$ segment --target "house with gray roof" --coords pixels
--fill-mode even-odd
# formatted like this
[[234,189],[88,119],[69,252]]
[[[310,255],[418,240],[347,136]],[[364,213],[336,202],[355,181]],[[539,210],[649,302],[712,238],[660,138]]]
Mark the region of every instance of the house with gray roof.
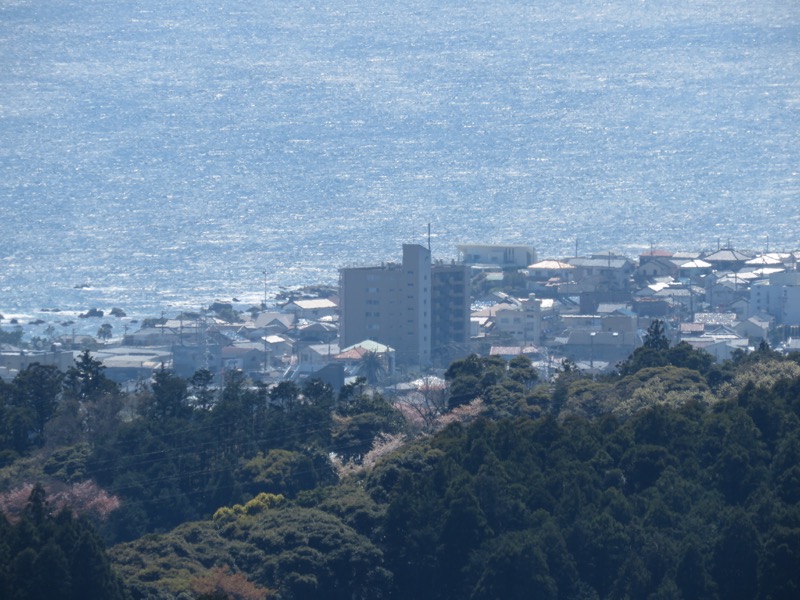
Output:
[[637,265],[628,258],[610,254],[606,256],[576,257],[565,259],[575,269],[573,279],[577,282],[590,285],[592,291],[615,290],[628,290],[630,286],[630,281]]
[[719,271],[726,270],[737,271],[746,265],[747,261],[753,258],[753,256],[730,248],[723,248],[702,257],[703,260],[711,264],[713,269]]

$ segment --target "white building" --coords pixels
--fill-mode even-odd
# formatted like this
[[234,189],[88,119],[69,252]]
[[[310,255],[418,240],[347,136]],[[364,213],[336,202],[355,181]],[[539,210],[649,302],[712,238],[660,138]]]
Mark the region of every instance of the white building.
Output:
[[542,306],[542,301],[532,296],[512,306],[504,306],[495,311],[494,315],[495,331],[508,335],[511,339],[528,344],[538,345],[541,340]]
[[758,281],[751,286],[750,293],[750,316],[765,313],[774,317],[779,325],[800,325],[800,272],[796,271],[773,273],[768,280]]
[[492,266],[504,268],[515,268],[524,269],[536,261],[536,252],[532,246],[522,245],[489,245],[465,244],[457,246],[460,262],[468,265],[483,266]]

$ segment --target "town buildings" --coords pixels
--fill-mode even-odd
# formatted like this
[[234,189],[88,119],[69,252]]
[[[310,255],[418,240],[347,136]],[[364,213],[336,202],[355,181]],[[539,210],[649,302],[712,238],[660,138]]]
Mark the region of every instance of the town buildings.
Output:
[[594,372],[611,369],[643,342],[644,333],[655,318],[661,320],[672,343],[683,341],[724,360],[765,340],[773,347],[796,348],[800,334],[800,276],[797,253],[748,253],[721,248],[711,252],[670,252],[653,248],[633,259],[612,252],[537,260],[533,247],[517,245],[459,245],[459,260],[433,260],[427,247],[406,243],[400,261],[368,266],[348,266],[339,270],[339,288],[313,288],[294,294],[277,306],[233,310],[228,302],[176,319],[151,319],[139,331],[127,331],[121,340],[103,343],[82,336],[53,341],[51,353],[0,347],[0,375],[8,380],[30,363],[69,365],[74,354],[87,347],[106,365],[108,375],[119,381],[145,378],[163,364],[185,378],[205,368],[221,378],[227,369],[242,370],[254,379],[272,382],[287,378],[299,380],[331,373],[330,382],[357,375],[363,354],[378,350],[387,375],[395,380],[407,373],[442,371],[454,360],[473,353],[506,356],[528,355],[549,374],[565,357]]

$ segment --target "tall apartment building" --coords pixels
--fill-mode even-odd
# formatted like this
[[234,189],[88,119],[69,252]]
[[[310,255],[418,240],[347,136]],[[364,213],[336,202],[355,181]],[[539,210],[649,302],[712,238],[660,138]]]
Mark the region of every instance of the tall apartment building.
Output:
[[432,317],[431,325],[432,333],[432,344],[431,359],[436,366],[446,367],[454,360],[465,357],[471,352],[470,341],[470,289],[469,266],[453,262],[449,263],[438,261],[432,265],[432,282],[431,295]]
[[438,263],[432,266],[430,251],[423,246],[408,244],[403,246],[402,263],[390,263],[379,266],[340,268],[340,345],[345,347],[370,339],[395,348],[397,365],[429,366],[435,354],[437,364],[466,354],[469,340],[469,281],[467,268],[463,265]]
[[431,263],[429,250],[419,245],[404,244],[402,263],[390,263],[379,266],[347,268],[340,269],[340,346],[345,347],[370,339],[395,348],[397,364],[426,366],[430,364],[431,352]]

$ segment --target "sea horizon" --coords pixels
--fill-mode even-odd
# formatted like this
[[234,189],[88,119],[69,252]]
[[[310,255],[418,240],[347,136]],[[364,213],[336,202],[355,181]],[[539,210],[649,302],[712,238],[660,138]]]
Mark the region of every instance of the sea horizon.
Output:
[[397,4],[383,0],[250,4],[242,0],[115,3],[17,0],[0,6],[0,295],[3,328],[11,318],[62,323],[91,308],[122,308],[132,319],[194,311],[218,299],[254,304],[287,288],[336,283],[339,267],[399,260],[402,243],[427,244],[430,223],[433,257],[455,259],[457,243],[531,244],[543,258],[583,254],[612,251],[631,256],[650,248],[698,250],[727,246],[754,251],[798,250],[800,213],[800,9],[788,0],[712,2],[543,2],[533,6],[517,0],[464,4],[449,0]]

